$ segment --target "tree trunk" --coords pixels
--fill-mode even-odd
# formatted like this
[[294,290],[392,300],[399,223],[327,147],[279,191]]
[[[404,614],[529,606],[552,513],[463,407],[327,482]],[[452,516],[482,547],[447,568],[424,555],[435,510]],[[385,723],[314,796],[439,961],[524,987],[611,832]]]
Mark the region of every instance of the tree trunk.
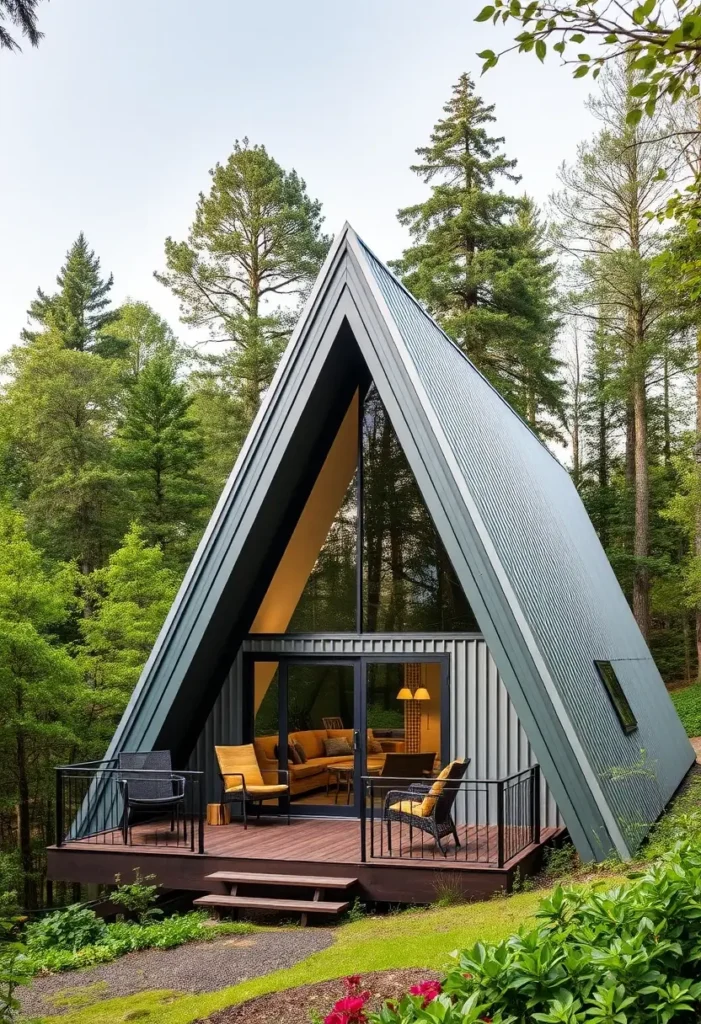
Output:
[[641,374],[637,374],[634,387],[635,439],[634,458],[635,472],[635,526],[633,552],[636,561],[633,586],[633,611],[643,636],[647,639],[650,625],[649,592],[649,569],[647,563],[649,552],[649,493],[645,383]]
[[[23,730],[18,727],[16,737],[16,747],[18,790],[19,797],[18,806],[18,827],[20,859],[23,875],[23,899],[24,909],[31,909],[35,904],[35,887],[33,877],[33,863],[31,845],[30,803],[27,771],[25,743]],[[18,694],[18,709],[21,715],[22,698]]]

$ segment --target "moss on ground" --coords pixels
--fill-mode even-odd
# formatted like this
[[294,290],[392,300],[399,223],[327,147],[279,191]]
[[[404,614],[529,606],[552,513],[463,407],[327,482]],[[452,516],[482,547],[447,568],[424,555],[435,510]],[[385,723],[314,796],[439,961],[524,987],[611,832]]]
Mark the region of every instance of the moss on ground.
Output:
[[[531,918],[544,894],[542,890],[484,902],[436,909],[412,910],[363,920],[339,926],[332,946],[307,958],[291,968],[282,970],[211,993],[195,995],[161,991],[151,991],[96,1003],[82,1009],[62,1015],[60,1024],[119,1024],[133,1020],[142,1020],[147,1024],[188,1024],[215,1011],[259,995],[355,973],[364,973],[386,969],[420,967],[441,969],[453,949],[483,940],[498,940],[511,934]],[[56,1024],[56,1017],[43,1020]]]

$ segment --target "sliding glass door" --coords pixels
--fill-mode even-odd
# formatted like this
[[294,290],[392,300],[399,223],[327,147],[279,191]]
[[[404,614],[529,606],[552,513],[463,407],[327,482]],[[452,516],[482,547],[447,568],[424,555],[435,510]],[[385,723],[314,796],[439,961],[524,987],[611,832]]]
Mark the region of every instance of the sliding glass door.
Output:
[[249,691],[253,698],[253,738],[257,758],[266,782],[275,781],[278,768],[289,772],[291,814],[304,815],[358,816],[363,795],[362,777],[371,778],[375,803],[388,788],[401,788],[401,780],[429,779],[445,764],[449,754],[448,710],[448,657],[438,657],[409,662],[395,657],[319,658],[277,656],[275,661],[257,657],[252,660]]

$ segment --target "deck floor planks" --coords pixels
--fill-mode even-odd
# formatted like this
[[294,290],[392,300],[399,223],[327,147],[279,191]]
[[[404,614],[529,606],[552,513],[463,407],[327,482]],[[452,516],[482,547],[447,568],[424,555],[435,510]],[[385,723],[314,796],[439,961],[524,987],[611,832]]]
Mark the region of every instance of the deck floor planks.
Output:
[[[284,819],[261,818],[260,822],[250,821],[247,831],[239,821],[223,826],[205,825],[205,851],[207,856],[272,861],[323,862],[341,864],[358,864],[361,860],[360,822],[356,819],[324,818],[293,818],[289,827]],[[495,826],[458,826],[462,848],[456,851],[451,838],[444,840],[449,854],[445,859],[435,847],[432,837],[414,830],[413,844],[410,848],[408,826],[402,826],[401,839],[398,825],[393,825],[393,859],[387,853],[386,833],[379,822],[374,822],[375,858],[370,856],[370,823],[368,823],[368,863],[410,863],[414,865],[462,867],[466,868],[497,867],[497,830]],[[164,823],[157,828],[150,824],[134,825],[132,832],[134,851],[191,856],[189,847],[176,846]],[[100,836],[63,845],[72,849],[101,846],[113,850],[124,848],[120,831],[115,830]],[[543,829],[540,843],[547,841],[557,830]],[[509,851],[508,836],[504,850]],[[522,850],[513,860],[518,860],[522,855]]]

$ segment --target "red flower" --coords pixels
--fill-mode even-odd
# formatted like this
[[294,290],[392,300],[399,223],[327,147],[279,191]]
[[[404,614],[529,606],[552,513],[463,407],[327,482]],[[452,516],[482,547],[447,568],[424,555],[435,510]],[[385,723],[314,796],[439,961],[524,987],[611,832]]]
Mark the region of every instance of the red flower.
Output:
[[492,1024],[492,1022],[493,1018],[491,1016],[487,1016],[485,1015],[479,1019],[486,1023],[484,1024]]
[[349,1018],[347,1014],[343,1014],[334,1010],[324,1018],[324,1024],[349,1024]]
[[463,977],[466,979],[472,979],[472,974],[468,972],[464,972],[466,973],[463,973]]
[[409,991],[411,995],[420,996],[424,996],[422,1004],[423,1009],[440,994],[442,990],[441,982],[428,980],[412,986]]
[[351,995],[337,1001],[334,1005],[333,1009],[342,1013],[346,1013],[351,1016],[360,1014],[369,998],[370,992],[357,995]]
[[361,975],[353,975],[345,978],[343,982],[345,988],[349,991],[354,991],[359,987],[361,979]]

